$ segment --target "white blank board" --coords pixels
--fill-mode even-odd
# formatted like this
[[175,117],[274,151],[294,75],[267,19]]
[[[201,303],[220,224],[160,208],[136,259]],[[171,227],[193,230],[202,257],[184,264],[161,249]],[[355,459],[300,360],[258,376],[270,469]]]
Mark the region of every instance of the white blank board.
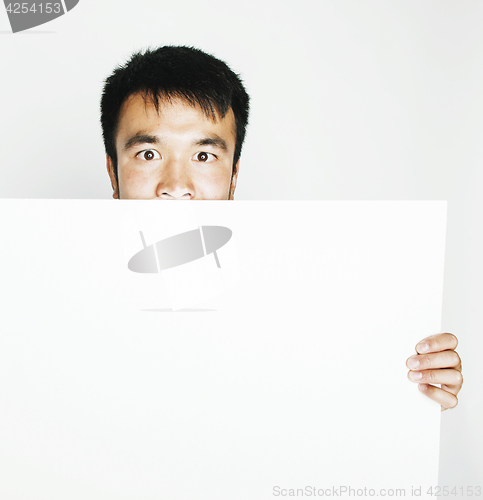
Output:
[[[83,200],[4,200],[0,200],[0,305],[0,497],[12,499],[268,499],[313,487],[316,494],[342,487],[374,489],[406,489],[398,498],[411,498],[411,488],[421,487],[421,498],[431,498],[425,491],[437,483],[440,408],[407,379],[406,361],[419,339],[440,332],[446,219],[446,201],[351,202],[347,201],[157,203],[148,201]],[[127,270],[128,254],[143,248],[137,230],[144,232],[146,244],[203,225],[221,225],[232,229],[232,239],[218,251],[219,269],[212,255],[159,274],[138,274]]]

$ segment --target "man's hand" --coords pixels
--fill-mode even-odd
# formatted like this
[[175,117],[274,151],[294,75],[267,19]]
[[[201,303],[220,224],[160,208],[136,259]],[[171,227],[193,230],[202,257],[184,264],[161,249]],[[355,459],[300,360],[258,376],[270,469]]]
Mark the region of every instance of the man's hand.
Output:
[[[411,356],[406,363],[409,369],[408,378],[412,381],[418,383],[419,390],[441,405],[441,411],[455,407],[458,403],[457,395],[461,388],[463,381],[461,359],[455,351],[458,344],[457,337],[449,332],[430,336],[419,342],[416,347],[416,355]],[[437,387],[431,384],[441,384],[441,388]]]

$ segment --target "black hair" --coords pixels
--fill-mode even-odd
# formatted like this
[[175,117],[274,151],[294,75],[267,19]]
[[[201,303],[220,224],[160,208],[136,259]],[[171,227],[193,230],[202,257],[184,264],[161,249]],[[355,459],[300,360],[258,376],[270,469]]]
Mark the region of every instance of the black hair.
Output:
[[233,174],[240,155],[248,122],[249,98],[240,78],[222,61],[196,48],[183,46],[164,46],[153,50],[149,49],[143,52],[135,53],[125,65],[117,67],[112,74],[106,79],[101,100],[101,122],[106,153],[113,162],[116,180],[118,183],[117,164],[117,155],[115,141],[117,133],[120,110],[124,102],[130,95],[140,92],[147,96],[151,97],[157,111],[159,107],[159,99],[180,98],[194,106],[198,105],[207,116],[216,121],[216,112],[223,118],[230,108],[233,110],[236,127],[236,142],[233,166]]

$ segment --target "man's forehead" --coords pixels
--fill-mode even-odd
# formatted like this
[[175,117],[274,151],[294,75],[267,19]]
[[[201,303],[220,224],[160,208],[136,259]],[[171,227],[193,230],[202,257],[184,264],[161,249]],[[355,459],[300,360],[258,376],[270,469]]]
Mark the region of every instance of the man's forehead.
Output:
[[137,92],[127,97],[122,106],[119,117],[118,132],[130,130],[134,128],[139,129],[141,127],[146,131],[146,126],[153,125],[162,125],[168,123],[176,123],[181,125],[187,123],[199,123],[210,128],[214,127],[218,130],[225,130],[227,134],[232,135],[233,139],[236,139],[236,129],[235,118],[232,110],[230,107],[224,117],[215,109],[214,116],[210,113],[206,113],[198,104],[190,102],[185,99],[178,97],[159,96],[157,104],[153,96],[144,92]]
[[216,105],[211,105],[209,109],[204,109],[195,101],[182,96],[159,94],[155,97],[151,92],[139,91],[128,96],[125,100],[121,108],[121,115],[127,110],[134,108],[144,108],[146,114],[153,114],[162,115],[167,113],[184,114],[191,114],[194,112],[203,114],[206,118],[214,123],[235,117],[231,106],[227,111],[223,117]]

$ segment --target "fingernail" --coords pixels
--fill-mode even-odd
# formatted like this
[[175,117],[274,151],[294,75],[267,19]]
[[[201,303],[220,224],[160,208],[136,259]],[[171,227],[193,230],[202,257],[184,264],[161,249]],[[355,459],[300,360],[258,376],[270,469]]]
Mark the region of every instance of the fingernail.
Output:
[[428,386],[427,384],[419,384],[418,386],[419,390],[423,392],[427,390]]
[[408,364],[409,368],[413,369],[417,369],[420,365],[420,361],[416,358],[411,358],[408,360]]
[[420,343],[422,344],[418,344],[418,352],[427,352],[429,349],[429,347],[427,343]]
[[415,381],[417,381],[421,379],[422,377],[422,373],[420,372],[411,372],[410,375],[411,379]]

